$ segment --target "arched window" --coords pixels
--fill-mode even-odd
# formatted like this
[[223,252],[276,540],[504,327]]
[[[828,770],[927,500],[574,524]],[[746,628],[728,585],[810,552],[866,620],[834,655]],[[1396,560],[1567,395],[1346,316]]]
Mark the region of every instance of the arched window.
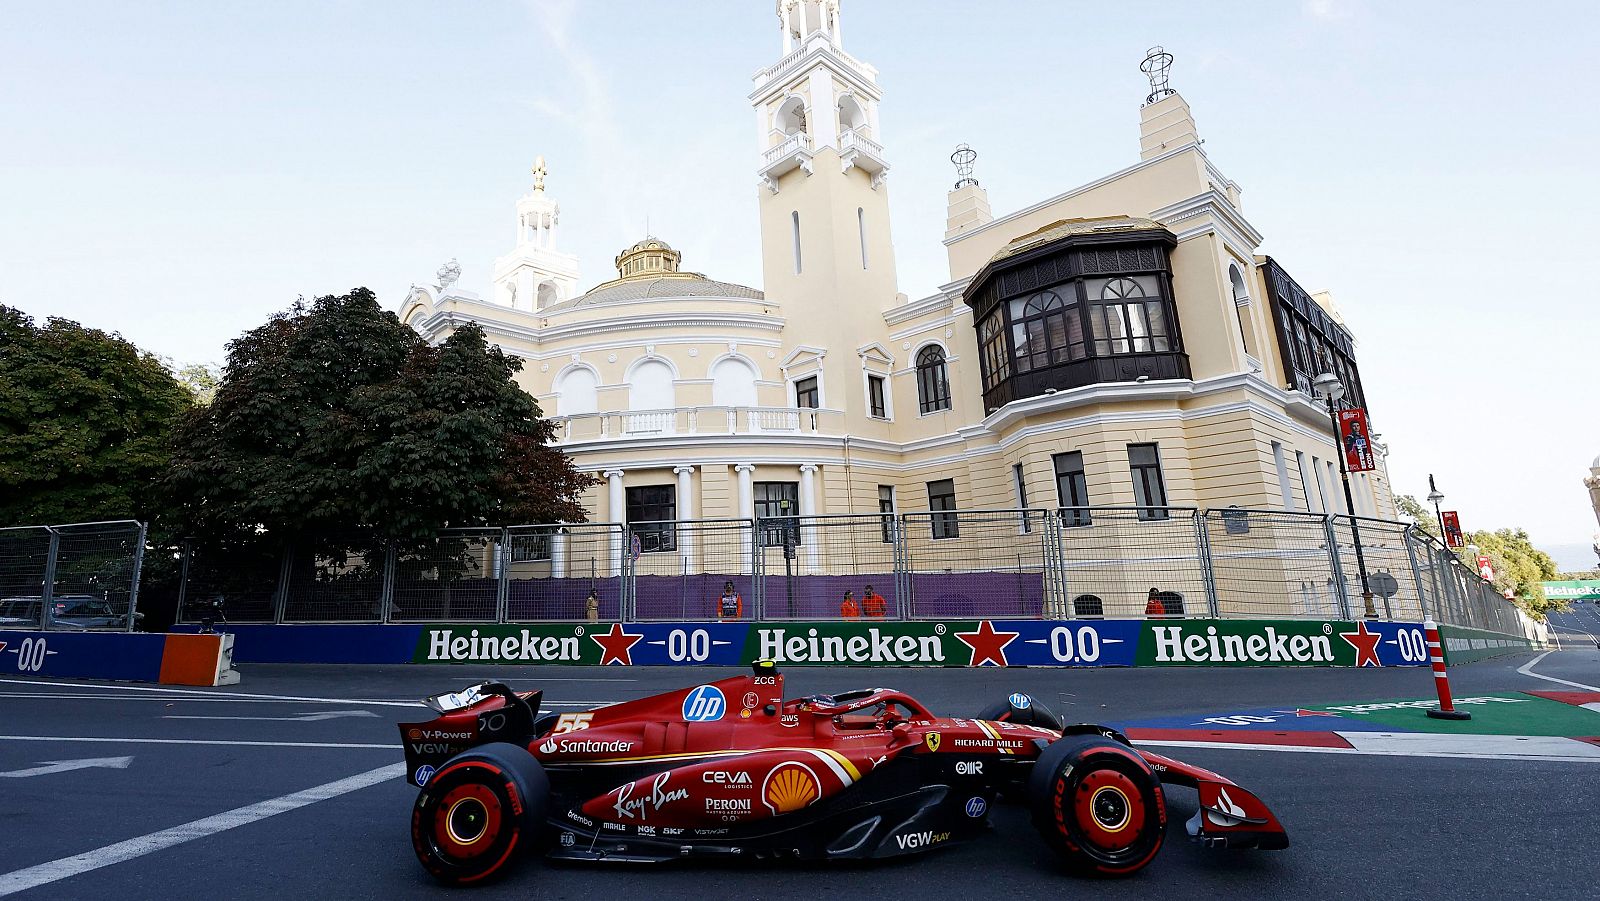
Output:
[[557,396],[557,415],[577,415],[597,412],[597,380],[593,370],[576,366],[560,376],[555,385]]
[[672,432],[675,421],[675,406],[673,372],[667,364],[659,360],[647,360],[634,367],[629,377],[629,411],[652,411],[632,414],[625,418],[625,430],[630,433],[655,433]]
[[537,291],[537,308],[541,309],[560,301],[559,290],[555,284],[547,281],[540,284]]
[[725,407],[751,407],[757,404],[756,384],[757,373],[749,363],[737,357],[728,357],[716,363],[711,369],[713,405]]
[[794,265],[795,273],[799,275],[802,271],[802,253],[800,223],[800,216],[798,211],[791,212]]
[[1005,341],[1003,318],[1001,312],[997,309],[979,323],[978,330],[985,390],[991,389],[1010,376],[1010,362]]
[[916,366],[920,413],[928,413],[950,409],[951,401],[947,377],[945,352],[937,345],[930,345],[917,353]]
[[775,128],[787,136],[807,131],[806,113],[803,99],[796,97],[791,97],[780,105],[774,119]]
[[1239,269],[1236,265],[1229,265],[1229,276],[1241,341],[1247,355],[1256,356],[1255,343],[1252,330],[1247,320],[1248,315],[1247,308],[1250,302],[1249,293]]
[[867,116],[861,104],[852,96],[847,94],[841,97],[839,101],[839,122],[841,131],[865,130],[867,125]]
[[1098,289],[1089,296],[1098,298],[1091,311],[1091,321],[1096,356],[1171,351],[1171,341],[1163,305],[1150,277],[1120,277],[1106,280],[1102,283],[1091,282],[1086,284]]
[[1073,285],[1065,287],[1065,297],[1056,291],[1044,291],[1009,301],[1015,352],[1015,369],[1020,373],[1086,358],[1086,344]]

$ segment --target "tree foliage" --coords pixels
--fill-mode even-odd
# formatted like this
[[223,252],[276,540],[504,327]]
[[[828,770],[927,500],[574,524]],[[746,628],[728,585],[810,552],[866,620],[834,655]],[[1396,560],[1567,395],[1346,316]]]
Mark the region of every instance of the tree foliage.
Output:
[[1440,538],[1438,523],[1435,514],[1413,496],[1409,495],[1400,495],[1395,498],[1396,505],[1402,515],[1415,523],[1420,529],[1436,538]]
[[[1547,610],[1562,607],[1564,602],[1548,600],[1545,596],[1542,583],[1555,577],[1558,567],[1551,556],[1533,546],[1526,531],[1521,529],[1502,529],[1494,531],[1479,531],[1466,534],[1467,543],[1477,546],[1479,554],[1488,557],[1494,572],[1494,585],[1498,590],[1515,592],[1519,605],[1532,614],[1542,617]],[[1477,570],[1477,562],[1469,549],[1458,549],[1458,554],[1470,568]]]
[[178,420],[191,406],[190,394],[157,359],[119,336],[55,317],[40,326],[19,310],[0,305],[0,525],[73,522],[128,518],[147,520],[156,515],[157,486],[169,463],[168,440]]
[[462,326],[439,346],[429,346],[364,288],[299,304],[230,343],[227,363],[212,403],[192,410],[179,431],[173,468],[166,485],[187,529],[208,542],[247,541],[263,532],[286,544],[316,545],[333,539],[354,547],[389,539],[416,540],[447,527],[583,520],[577,497],[595,478],[577,471],[565,455],[548,445],[553,431],[534,400],[512,380],[522,361],[489,346],[477,325]]

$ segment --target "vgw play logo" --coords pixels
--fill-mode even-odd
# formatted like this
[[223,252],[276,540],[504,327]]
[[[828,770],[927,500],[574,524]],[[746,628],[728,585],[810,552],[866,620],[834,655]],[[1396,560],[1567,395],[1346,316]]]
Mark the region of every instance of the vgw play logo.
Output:
[[706,722],[720,720],[727,708],[725,697],[719,689],[710,685],[701,685],[690,691],[685,697],[682,707],[682,718],[687,722]]

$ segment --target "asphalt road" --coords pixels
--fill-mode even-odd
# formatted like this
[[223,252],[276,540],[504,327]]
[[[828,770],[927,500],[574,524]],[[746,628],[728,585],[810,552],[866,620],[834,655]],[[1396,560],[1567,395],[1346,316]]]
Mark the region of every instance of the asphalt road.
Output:
[[[399,750],[393,722],[423,712],[403,705],[422,695],[496,676],[518,687],[542,685],[552,709],[578,709],[726,676],[729,670],[533,668],[249,666],[241,686],[211,691],[0,680],[0,896],[25,884],[21,898],[381,898],[446,896],[421,870],[408,845],[407,818],[413,793],[398,775]],[[1294,845],[1284,852],[1217,852],[1186,842],[1180,824],[1193,810],[1193,794],[1175,789],[1169,841],[1156,863],[1129,881],[1086,882],[1061,874],[1018,808],[998,808],[992,837],[916,859],[872,865],[676,865],[651,869],[560,866],[531,861],[497,885],[470,891],[474,898],[622,898],[643,892],[660,899],[797,899],[885,892],[912,898],[943,898],[968,890],[1023,898],[1085,891],[1104,898],[1165,897],[1536,898],[1591,897],[1599,881],[1600,767],[1595,763],[1188,748],[1161,751],[1220,772],[1258,793],[1286,824]],[[1159,716],[1427,695],[1432,682],[1421,669],[941,670],[937,669],[794,669],[787,672],[790,695],[880,685],[908,690],[937,712],[969,713],[1016,690],[1033,692],[1073,719],[1118,724]],[[1518,655],[1451,670],[1457,694],[1566,687],[1517,672],[1535,657]],[[1600,651],[1574,649],[1543,658],[1536,673],[1600,687]],[[113,758],[90,768],[54,771],[52,762]],[[325,799],[305,791],[332,784]]]

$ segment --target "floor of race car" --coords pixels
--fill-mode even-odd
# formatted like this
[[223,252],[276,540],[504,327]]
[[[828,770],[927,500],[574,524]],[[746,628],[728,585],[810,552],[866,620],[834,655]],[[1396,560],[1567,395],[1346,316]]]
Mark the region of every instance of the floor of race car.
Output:
[[[1070,719],[1115,724],[1161,752],[1218,771],[1256,792],[1283,820],[1294,844],[1286,852],[1216,852],[1184,841],[1182,822],[1193,810],[1193,794],[1176,788],[1167,846],[1152,865],[1134,879],[1092,885],[1061,874],[1019,808],[998,807],[992,837],[898,862],[850,865],[676,865],[659,868],[553,866],[532,860],[501,883],[471,892],[474,898],[618,898],[645,887],[653,898],[809,899],[887,891],[913,898],[945,897],[966,888],[1021,897],[1092,891],[1096,898],[1258,897],[1557,898],[1586,896],[1600,880],[1600,856],[1591,852],[1600,820],[1600,651],[1568,650],[1541,657],[1525,653],[1451,670],[1452,684],[1474,721],[1455,725],[1424,716],[1433,683],[1426,669],[1187,669],[1073,670],[791,669],[789,695],[879,686],[905,689],[940,714],[968,715],[1016,690],[1031,692]],[[545,690],[549,710],[579,709],[724,677],[730,671],[657,668],[343,667],[243,665],[244,683],[224,690],[0,678],[0,894],[37,898],[304,897],[387,898],[446,895],[424,875],[408,847],[407,819],[413,792],[403,783],[394,721],[417,714],[414,697],[491,677]]]

